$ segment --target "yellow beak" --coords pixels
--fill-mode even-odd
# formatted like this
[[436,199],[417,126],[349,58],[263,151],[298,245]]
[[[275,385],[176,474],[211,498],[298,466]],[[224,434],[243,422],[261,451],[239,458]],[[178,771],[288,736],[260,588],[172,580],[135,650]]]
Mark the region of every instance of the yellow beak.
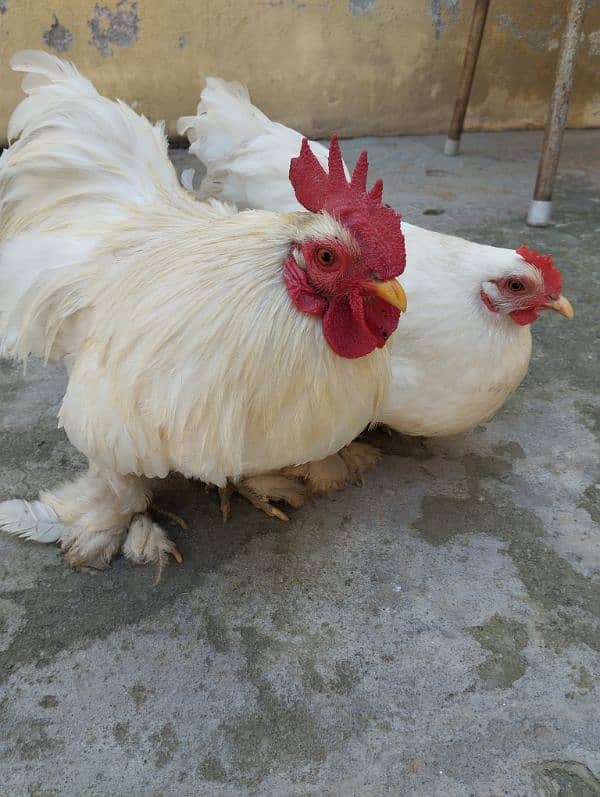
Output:
[[370,292],[397,308],[402,312],[406,312],[407,304],[406,295],[401,285],[395,278],[385,282],[373,282],[369,287]]
[[564,296],[560,295],[558,299],[547,302],[543,307],[554,310],[569,320],[573,319],[574,315],[574,311],[572,305]]

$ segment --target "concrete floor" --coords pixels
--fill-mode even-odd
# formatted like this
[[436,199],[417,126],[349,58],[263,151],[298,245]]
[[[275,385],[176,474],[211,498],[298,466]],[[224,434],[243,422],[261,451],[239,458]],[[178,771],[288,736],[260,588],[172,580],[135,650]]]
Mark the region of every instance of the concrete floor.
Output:
[[[536,231],[523,225],[542,139],[538,133],[467,135],[461,159],[442,156],[443,137],[368,139],[373,174],[385,176],[386,196],[411,222],[514,248],[524,242],[553,253],[565,276],[565,291],[577,310],[573,323],[545,315],[535,326],[535,357],[523,386],[493,421],[458,439],[431,441],[371,434],[387,455],[364,485],[294,513],[288,525],[267,519],[239,500],[230,523],[223,527],[215,498],[193,484],[165,494],[161,502],[186,517],[192,531],[169,528],[185,558],[184,566],[171,565],[155,587],[153,571],[118,559],[107,573],[95,577],[66,570],[58,550],[0,537],[0,795],[491,795],[600,795],[600,522],[598,363],[598,252],[600,244],[600,131],[567,134],[556,193],[555,227]],[[55,416],[65,383],[62,371],[32,362],[26,375],[5,361],[0,364],[0,497],[29,496],[77,472],[84,463],[56,426]],[[351,162],[365,140],[345,143]],[[173,153],[180,167],[185,153]]]

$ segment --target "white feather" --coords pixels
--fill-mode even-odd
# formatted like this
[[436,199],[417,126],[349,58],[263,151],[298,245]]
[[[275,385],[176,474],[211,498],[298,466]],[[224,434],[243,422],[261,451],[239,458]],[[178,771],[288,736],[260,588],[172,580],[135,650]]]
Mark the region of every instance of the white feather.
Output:
[[36,542],[48,544],[58,542],[61,538],[65,530],[55,511],[40,501],[29,501],[14,499],[0,503],[0,530],[6,533]]
[[[247,89],[241,84],[208,77],[195,116],[179,118],[177,129],[180,134],[187,134],[190,141],[190,152],[198,157],[208,168],[200,190],[200,197],[205,198],[211,196],[233,203],[240,209],[259,208],[281,212],[302,209],[296,200],[290,183],[287,178],[291,158],[299,154],[303,136],[297,132],[271,120],[251,103]],[[310,141],[311,149],[323,166],[327,168],[328,152],[319,142]]]

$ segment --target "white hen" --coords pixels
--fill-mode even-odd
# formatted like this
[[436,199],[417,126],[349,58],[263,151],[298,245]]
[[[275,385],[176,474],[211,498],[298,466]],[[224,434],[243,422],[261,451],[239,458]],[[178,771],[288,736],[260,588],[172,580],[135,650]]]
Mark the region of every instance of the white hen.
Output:
[[[466,431],[494,415],[524,378],[530,359],[532,345],[530,327],[540,310],[551,308],[570,318],[573,308],[561,294],[561,277],[549,259],[524,248],[513,250],[481,245],[456,237],[432,232],[404,222],[408,269],[402,281],[410,301],[407,312],[393,338],[391,387],[385,402],[375,419],[407,435],[446,436]],[[299,208],[286,176],[290,157],[300,148],[301,134],[271,120],[252,105],[245,86],[209,77],[195,116],[180,118],[177,131],[189,137],[191,151],[207,168],[200,195],[218,197],[243,208],[261,208],[290,211]],[[327,150],[313,141],[310,146],[323,165],[327,162]],[[189,173],[184,183],[191,186]]]
[[77,481],[41,495],[42,504],[10,501],[0,505],[0,526],[13,533],[40,539],[59,536],[70,564],[103,567],[120,548],[135,561],[163,560],[166,552],[178,553],[146,513],[150,497],[147,477],[164,477],[172,470],[221,486],[245,476],[326,457],[351,441],[378,412],[389,380],[389,347],[384,343],[397,324],[404,297],[394,279],[403,269],[403,242],[398,215],[380,203],[380,184],[366,194],[366,157],[360,160],[350,185],[345,181],[340,154],[332,152],[328,177],[305,146],[290,170],[300,200],[317,212],[274,213],[260,210],[238,213],[218,201],[198,202],[181,188],[169,159],[162,126],[152,126],[123,103],[105,100],[73,66],[43,52],[25,51],[12,59],[12,68],[27,73],[22,86],[28,95],[12,115],[8,137],[17,139],[0,158],[0,338],[5,355],[24,358],[31,354],[68,363],[69,380],[59,417],[72,443],[90,459],[90,471]]

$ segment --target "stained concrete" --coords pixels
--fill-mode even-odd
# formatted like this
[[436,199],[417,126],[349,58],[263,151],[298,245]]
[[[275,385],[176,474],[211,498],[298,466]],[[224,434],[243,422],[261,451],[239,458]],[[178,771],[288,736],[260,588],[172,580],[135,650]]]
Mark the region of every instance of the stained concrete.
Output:
[[[565,291],[577,309],[574,322],[544,316],[535,326],[535,356],[524,384],[494,420],[459,438],[430,441],[374,432],[370,437],[386,454],[365,485],[293,513],[288,525],[267,519],[237,499],[231,521],[223,527],[215,498],[198,486],[175,483],[160,498],[161,505],[185,516],[191,531],[168,527],[186,561],[169,567],[155,587],[153,571],[118,559],[107,573],[95,577],[67,571],[57,550],[0,537],[0,795],[466,795],[600,795],[600,558],[598,465],[600,418],[598,396],[598,250],[600,246],[600,131],[568,134],[555,197],[555,227],[534,231],[523,225],[540,145],[537,133],[468,135],[460,159],[444,158],[441,137],[367,140],[374,173],[384,175],[387,197],[411,222],[510,247],[525,243],[553,253],[565,276]],[[32,362],[27,372],[1,362],[0,497],[28,496],[77,472],[83,463],[54,422],[65,381],[62,371]],[[344,152],[352,160],[366,140],[346,141]],[[172,154],[180,169],[185,163],[185,152]]]

